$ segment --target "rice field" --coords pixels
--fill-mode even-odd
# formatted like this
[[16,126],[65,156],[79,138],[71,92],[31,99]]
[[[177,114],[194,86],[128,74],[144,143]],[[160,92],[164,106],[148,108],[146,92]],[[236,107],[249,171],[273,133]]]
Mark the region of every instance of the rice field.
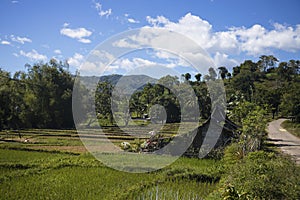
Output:
[[[219,169],[220,165],[219,161],[211,160],[207,159],[203,160],[187,158],[180,158],[172,164],[160,170],[146,173],[132,173],[124,172],[112,169],[106,166],[92,156],[89,152],[79,149],[84,147],[75,130],[43,130],[36,129],[32,130],[22,130],[20,138],[18,132],[0,132],[0,199],[203,199],[216,188],[219,180]],[[117,143],[127,137],[127,140],[130,136],[119,134],[114,134],[115,130],[107,128],[113,142]]]

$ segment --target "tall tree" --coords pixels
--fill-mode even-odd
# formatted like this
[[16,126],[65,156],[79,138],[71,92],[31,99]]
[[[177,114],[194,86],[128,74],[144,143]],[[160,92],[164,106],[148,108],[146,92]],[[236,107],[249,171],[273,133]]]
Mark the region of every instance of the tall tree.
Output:
[[197,73],[195,76],[196,81],[199,82],[201,81],[201,78],[202,74],[201,73]]
[[96,110],[98,118],[106,120],[108,120],[110,124],[113,124],[113,120],[112,105],[111,97],[113,88],[113,85],[108,82],[99,82],[97,86],[95,97]]
[[268,71],[267,70],[267,69],[272,68],[274,68],[275,67],[277,62],[278,62],[278,59],[272,55],[266,56],[267,55],[263,55],[259,57],[261,58],[260,59],[257,64],[259,65],[260,69],[264,72]]
[[218,68],[220,77],[224,80],[226,78],[228,71],[226,67],[222,66]]
[[185,75],[184,73],[185,80],[188,81],[191,79],[191,74],[190,73],[186,73]]

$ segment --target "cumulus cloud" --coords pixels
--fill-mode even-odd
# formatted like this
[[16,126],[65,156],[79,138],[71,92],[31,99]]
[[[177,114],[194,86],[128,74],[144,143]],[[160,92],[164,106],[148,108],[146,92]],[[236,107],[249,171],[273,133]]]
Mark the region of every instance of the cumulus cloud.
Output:
[[10,45],[10,42],[5,40],[2,40],[1,43],[3,45]]
[[71,38],[76,39],[80,42],[83,43],[91,43],[91,40],[90,40],[85,37],[88,37],[92,35],[92,32],[84,28],[79,28],[73,29],[69,28],[66,26],[64,26],[60,31],[61,34]]
[[300,24],[296,25],[296,27],[282,25],[275,22],[273,30],[268,30],[264,27],[260,25],[256,24],[249,28],[241,27],[232,28],[232,32],[239,40],[241,46],[241,50],[251,55],[259,55],[266,52],[270,52],[274,49],[282,50],[289,52],[295,52],[300,50]]
[[67,60],[67,61],[70,66],[78,68],[82,63],[84,58],[84,56],[78,53],[75,53],[72,57]]
[[231,64],[237,63],[229,55],[238,55],[242,53],[253,56],[256,56],[267,53],[271,53],[275,50],[281,50],[289,52],[295,52],[300,50],[300,24],[294,26],[288,26],[277,23],[273,24],[273,29],[268,29],[259,24],[255,24],[250,27],[232,27],[222,31],[214,31],[212,25],[207,21],[197,16],[188,13],[177,22],[173,22],[163,16],[158,16],[154,18],[147,16],[146,20],[147,20],[150,26],[163,28],[180,33],[190,38],[196,42],[213,56],[215,61],[219,64],[225,65],[224,63]]
[[158,26],[162,24],[162,25],[170,23],[170,21],[166,18],[163,16],[158,16],[155,18],[153,18],[149,16],[147,16],[146,19],[148,23],[154,26]]
[[100,76],[107,70],[107,66],[114,60],[115,60],[114,56],[110,53],[103,50],[93,50],[89,55],[85,61],[80,65],[80,74],[83,75],[100,75]]
[[95,9],[97,10],[98,14],[102,17],[104,16],[109,17],[112,13],[112,9],[110,8],[106,10],[105,11],[102,7],[102,6],[103,5],[98,2],[94,2]]
[[26,37],[22,37],[11,35],[10,36],[11,40],[15,42],[22,43],[20,44],[25,44],[26,42],[30,43],[33,41],[31,39]]
[[32,51],[28,52],[26,52],[22,50],[19,53],[20,55],[25,57],[34,62],[37,61],[47,61],[47,56],[39,53],[34,49]]
[[216,53],[213,58],[214,60],[214,64],[215,62],[216,66],[238,66],[239,64],[240,63],[233,59],[230,59],[228,55],[223,53],[217,52]]
[[[171,64],[167,67],[174,68],[179,66],[183,67],[192,66],[197,67],[201,67],[201,72],[207,71],[207,67],[213,66],[213,61],[203,49],[199,48],[199,46],[196,42],[185,36],[174,31],[173,32],[161,27],[156,27],[155,29],[147,27],[144,27],[138,31],[111,44],[114,46],[130,49],[142,48],[151,48],[157,51],[155,55],[156,57],[161,59]],[[173,42],[177,40],[179,42]],[[189,61],[188,65],[186,61]]]

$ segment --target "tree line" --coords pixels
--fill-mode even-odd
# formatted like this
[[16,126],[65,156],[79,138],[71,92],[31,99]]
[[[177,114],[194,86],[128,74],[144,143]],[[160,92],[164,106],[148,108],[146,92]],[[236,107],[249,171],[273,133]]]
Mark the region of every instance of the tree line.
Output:
[[[197,101],[201,118],[207,119],[210,115],[211,109],[211,95],[208,90],[206,82],[210,80],[223,80],[226,91],[227,108],[230,111],[240,103],[245,102],[250,102],[261,107],[268,113],[274,116],[280,114],[284,116],[291,116],[296,122],[300,122],[300,62],[299,60],[291,60],[287,62],[280,62],[273,56],[262,55],[258,62],[247,60],[232,69],[232,73],[224,66],[219,67],[217,71],[213,68],[209,68],[207,75],[196,74],[193,81],[190,73],[183,74],[179,77],[169,75],[159,79],[156,84],[146,84],[143,89],[135,92],[130,99],[130,117],[142,117],[145,113],[149,114],[152,105],[159,104],[165,107],[168,118],[167,122],[178,122],[182,118],[187,120],[194,115],[193,110],[189,110],[192,106],[193,100],[188,98],[189,94],[184,97],[183,109],[187,116],[181,116],[181,110],[180,105],[176,96],[170,89],[177,91],[185,91],[184,83],[188,82],[192,87],[197,97]],[[108,81],[97,86],[99,91],[96,102],[110,102],[110,94],[115,86]],[[98,117],[109,119],[114,123],[110,107],[108,110],[105,104],[101,103],[97,106],[99,113],[106,113],[102,115]],[[171,114],[176,112],[176,116]],[[243,119],[239,119],[238,122]]]
[[[210,116],[211,108],[211,95],[208,90],[206,82],[210,80],[223,80],[226,90],[226,100],[229,113],[238,123],[242,121],[242,117],[231,111],[243,102],[249,102],[260,107],[268,113],[274,115],[292,116],[296,122],[300,122],[300,60],[291,60],[287,62],[280,62],[273,56],[262,55],[257,62],[247,60],[233,68],[231,73],[225,66],[221,66],[216,70],[210,67],[207,74],[196,74],[193,79],[190,73],[184,74],[180,77],[170,75],[160,78],[156,84],[148,83],[134,93],[130,97],[124,96],[123,100],[129,101],[129,107],[124,106],[124,101],[116,101],[111,103],[111,95],[114,85],[108,81],[98,82],[95,97],[95,107],[99,120],[106,120],[110,124],[115,124],[111,106],[116,106],[121,112],[119,117],[123,119],[126,125],[131,117],[141,117],[145,114],[150,114],[158,118],[162,115],[154,109],[150,110],[152,105],[159,104],[165,108],[168,122],[177,122],[181,120],[191,120],[195,115],[194,102],[198,104],[201,118],[206,119]],[[67,63],[59,62],[53,59],[46,63],[39,63],[32,65],[25,65],[27,72],[17,72],[12,75],[8,72],[0,69],[0,129],[39,128],[73,128],[74,124],[72,116],[72,93],[75,76],[69,72]],[[192,95],[185,94],[187,84],[182,83],[188,83],[195,92],[197,99],[185,98]],[[180,91],[184,103],[180,104],[174,91]],[[183,109],[185,116],[181,113]]]
[[52,58],[49,63],[30,65],[26,65],[27,72],[16,72],[12,77],[10,73],[0,69],[0,129],[40,128],[70,128],[74,127],[72,116],[72,93],[74,81],[74,78],[68,70],[68,64],[66,63],[58,62]]

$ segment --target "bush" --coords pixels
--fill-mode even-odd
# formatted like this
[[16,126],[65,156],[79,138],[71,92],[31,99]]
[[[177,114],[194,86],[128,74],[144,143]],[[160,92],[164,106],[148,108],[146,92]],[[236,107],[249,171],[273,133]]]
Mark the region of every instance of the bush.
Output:
[[249,153],[240,163],[235,164],[228,172],[228,176],[223,182],[224,185],[232,185],[238,194],[246,194],[252,198],[250,199],[300,199],[300,168],[287,158],[280,156],[278,156],[273,153],[268,153],[261,151]]

